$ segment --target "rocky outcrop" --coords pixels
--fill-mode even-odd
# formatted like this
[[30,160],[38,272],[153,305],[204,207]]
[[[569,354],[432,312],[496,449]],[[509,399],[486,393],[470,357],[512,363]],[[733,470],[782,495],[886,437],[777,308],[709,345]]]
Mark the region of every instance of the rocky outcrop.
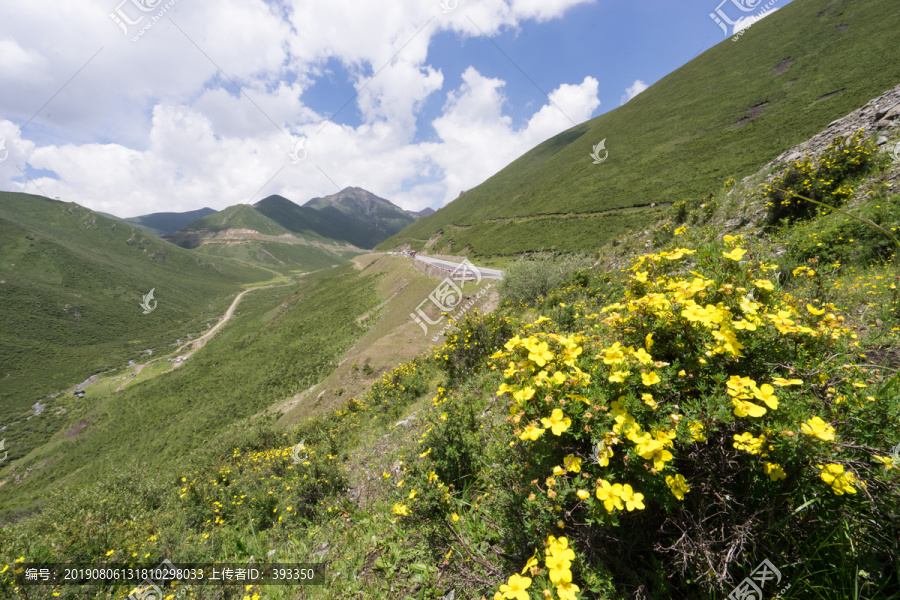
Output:
[[876,98],[870,101],[864,106],[833,122],[824,130],[815,136],[783,153],[762,169],[779,168],[788,162],[796,160],[803,156],[818,157],[837,137],[850,135],[861,129],[879,134],[876,140],[879,145],[885,145],[891,138],[892,130],[900,124],[900,84]]

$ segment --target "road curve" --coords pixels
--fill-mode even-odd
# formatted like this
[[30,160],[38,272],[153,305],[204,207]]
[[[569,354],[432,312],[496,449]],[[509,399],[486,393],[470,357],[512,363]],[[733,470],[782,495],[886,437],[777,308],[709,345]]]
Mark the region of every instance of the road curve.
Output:
[[[416,255],[415,260],[421,261],[429,265],[444,271],[451,272],[458,268],[463,263],[458,263],[426,256]],[[499,280],[503,278],[503,271],[495,269],[490,269],[482,267],[476,267],[469,262],[470,268],[476,268],[481,274],[482,278],[489,279]]]

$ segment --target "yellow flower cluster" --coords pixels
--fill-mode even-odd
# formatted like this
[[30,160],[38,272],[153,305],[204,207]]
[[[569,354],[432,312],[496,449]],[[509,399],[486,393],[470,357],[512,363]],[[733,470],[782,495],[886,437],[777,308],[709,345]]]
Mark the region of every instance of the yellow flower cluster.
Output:
[[[546,541],[545,558],[544,562],[546,567],[549,580],[554,587],[560,600],[576,600],[580,588],[572,582],[571,564],[575,559],[575,553],[569,546],[568,538],[550,535]],[[543,572],[538,566],[537,551],[527,562],[520,574],[514,574],[510,576],[507,583],[500,586],[499,591],[495,593],[494,600],[529,600],[529,595],[527,591],[532,585],[533,579],[523,575],[528,571],[533,577],[539,575]],[[541,595],[546,598],[552,597],[552,592],[546,588]]]

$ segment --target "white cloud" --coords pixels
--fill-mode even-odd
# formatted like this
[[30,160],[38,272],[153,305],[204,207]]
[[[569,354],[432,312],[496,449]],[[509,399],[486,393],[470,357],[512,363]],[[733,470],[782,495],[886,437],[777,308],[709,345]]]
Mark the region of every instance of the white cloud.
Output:
[[621,103],[623,105],[648,88],[649,86],[640,80],[636,80],[632,86],[626,88],[626,94],[621,97]]
[[[468,67],[458,90],[444,90],[445,75],[428,52],[433,36],[443,30],[466,36],[493,35],[506,28],[558,18],[570,7],[592,0],[486,0],[442,15],[439,3],[408,0],[386,3],[242,0],[179,0],[135,43],[130,38],[154,13],[140,13],[131,1],[101,0],[84,5],[58,0],[11,4],[6,7],[0,29],[0,90],[0,139],[5,138],[9,159],[0,164],[0,189],[38,193],[15,166],[49,170],[58,175],[34,180],[44,193],[125,217],[152,212],[189,210],[204,206],[219,208],[278,192],[299,202],[355,184],[414,210],[446,202],[480,182],[541,141],[590,117],[599,104],[597,79],[560,84],[550,97],[518,130],[504,110],[503,82]],[[337,59],[351,75],[357,94],[348,108],[361,117],[360,125],[325,124],[327,117],[303,102],[330,60]],[[438,139],[416,143],[422,106],[437,93],[446,99],[442,114],[432,122]],[[138,24],[125,35],[109,15],[118,7]],[[294,143],[305,137],[309,158],[295,166],[288,155]],[[16,127],[35,117],[23,132]]]
[[549,94],[549,102],[533,115],[525,127],[518,131],[514,130],[511,118],[502,114],[503,97],[502,93],[503,81],[484,77],[470,66],[463,75],[464,82],[459,90],[450,94],[443,116],[434,121],[434,126],[441,139],[433,154],[435,162],[444,170],[446,190],[444,203],[456,198],[459,192],[479,184],[535,145],[572,126],[571,118],[576,123],[586,120],[599,105],[597,80],[589,76],[579,85],[564,84]]

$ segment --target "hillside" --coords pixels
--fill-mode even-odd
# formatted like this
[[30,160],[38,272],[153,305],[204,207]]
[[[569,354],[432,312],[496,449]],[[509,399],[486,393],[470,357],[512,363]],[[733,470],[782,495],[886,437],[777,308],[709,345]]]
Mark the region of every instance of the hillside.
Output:
[[[251,206],[237,205],[196,220],[165,237],[182,247],[191,248],[223,242],[229,245],[242,244],[253,248],[252,252],[260,261],[271,255],[281,262],[305,263],[316,258],[308,255],[309,248],[297,249],[298,245],[317,245],[321,251],[331,252],[330,265],[340,261],[333,258],[356,248],[372,248],[414,221],[416,217],[387,201],[359,188],[347,188],[340,193],[322,198],[315,198],[301,206],[279,195],[272,195]],[[257,242],[268,242],[263,251]],[[223,251],[220,247],[213,251],[217,253]],[[241,253],[248,254],[248,249],[244,248]]]
[[[726,40],[654,84],[625,105],[561,133],[534,148],[482,184],[378,246],[386,250],[407,244],[415,249],[447,254],[462,252],[481,257],[556,248],[567,251],[590,250],[659,218],[670,203],[708,195],[730,177],[738,180],[900,81],[900,47],[892,40],[900,26],[900,12],[891,0],[859,2],[823,0],[796,0],[751,27],[737,42]],[[593,146],[605,139],[609,157],[599,165],[590,158]]]
[[[46,395],[71,387],[94,374],[146,355],[147,349],[159,351],[203,329],[207,321],[219,315],[230,297],[242,284],[271,278],[271,271],[229,260],[202,258],[130,226],[108,219],[81,206],[26,194],[0,193],[0,286],[0,316],[4,325],[0,332],[0,354],[3,358],[3,384],[0,388],[0,421],[9,426]],[[140,303],[152,289],[155,297],[148,304],[157,308],[145,315]],[[15,440],[17,432],[6,436]]]
[[[427,248],[431,254],[466,253],[504,264],[503,279],[463,283],[398,254],[367,252],[332,234],[373,236],[400,216],[385,202],[353,188],[300,206],[279,195],[202,218],[200,227],[179,232],[194,250],[174,246],[75,205],[19,194],[0,194],[0,357],[18,360],[13,382],[24,390],[101,358],[111,364],[84,384],[85,398],[19,395],[0,396],[0,408],[23,406],[2,430],[10,460],[0,450],[0,600],[408,600],[718,600],[740,598],[795,600],[900,600],[900,63],[900,49],[886,45],[900,21],[885,0],[795,0],[733,41],[729,39],[618,109],[540,145],[477,188],[377,246]],[[59,565],[154,567],[165,560],[179,567],[203,565],[206,581],[148,579],[26,582],[26,569]],[[226,568],[270,571],[267,580],[213,583],[207,575]],[[193,339],[223,314],[228,317],[201,348],[165,337],[184,329]],[[598,166],[580,154],[606,137],[610,156]],[[313,582],[275,582],[279,566],[295,568]],[[160,303],[148,316],[136,312],[151,283]],[[303,265],[341,263],[297,276]],[[748,62],[747,41],[765,64]]]
[[192,222],[217,212],[209,207],[196,210],[183,212],[162,212],[128,218],[121,218],[105,213],[97,213],[133,226],[145,232],[158,237],[171,233]]
[[355,187],[348,187],[337,194],[309,200],[304,206],[317,209],[330,221],[345,224],[357,239],[362,247],[369,248],[373,247],[388,237],[397,233],[416,220],[416,216],[365,190]]

